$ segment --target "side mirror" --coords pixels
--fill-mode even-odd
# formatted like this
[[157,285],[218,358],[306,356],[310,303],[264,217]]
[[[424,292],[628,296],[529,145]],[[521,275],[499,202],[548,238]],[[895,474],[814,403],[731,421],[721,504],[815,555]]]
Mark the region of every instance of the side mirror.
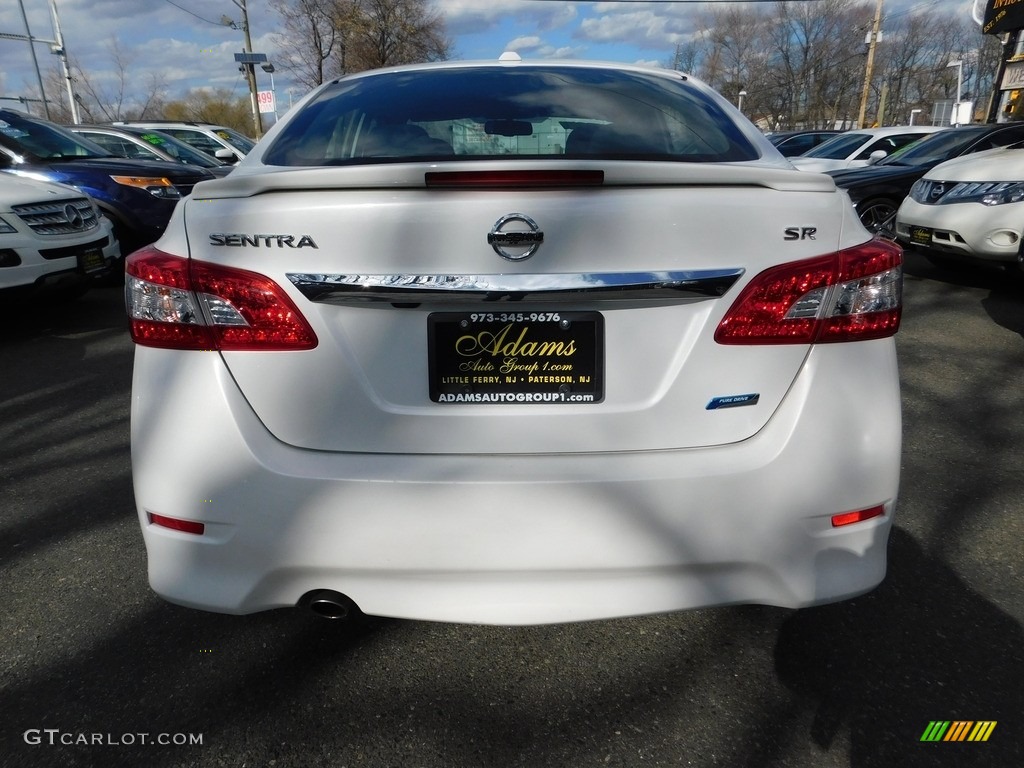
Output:
[[237,163],[240,159],[235,152],[227,148],[222,148],[215,151],[214,157],[226,163],[232,164]]
[[876,150],[870,154],[867,160],[867,165],[873,165],[888,156],[888,153],[884,150]]

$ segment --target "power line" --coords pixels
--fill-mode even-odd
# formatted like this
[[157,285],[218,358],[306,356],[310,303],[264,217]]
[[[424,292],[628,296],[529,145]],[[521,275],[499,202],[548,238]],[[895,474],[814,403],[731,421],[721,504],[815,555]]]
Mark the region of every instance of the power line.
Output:
[[171,0],[164,0],[169,4],[191,15],[196,18],[205,22],[219,26],[222,26],[221,22],[207,19],[176,3]]

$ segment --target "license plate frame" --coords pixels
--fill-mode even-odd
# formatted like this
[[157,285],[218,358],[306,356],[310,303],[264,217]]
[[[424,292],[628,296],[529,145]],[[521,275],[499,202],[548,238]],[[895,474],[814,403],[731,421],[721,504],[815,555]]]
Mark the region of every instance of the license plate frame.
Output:
[[431,400],[436,403],[489,404],[594,404],[604,399],[604,316],[594,311],[545,311],[434,312],[428,315],[428,387]]
[[922,246],[929,246],[932,242],[932,228],[914,225],[910,227],[910,239],[912,244]]
[[77,264],[80,271],[86,274],[90,274],[102,271],[108,266],[101,248],[97,247],[91,247],[77,254]]

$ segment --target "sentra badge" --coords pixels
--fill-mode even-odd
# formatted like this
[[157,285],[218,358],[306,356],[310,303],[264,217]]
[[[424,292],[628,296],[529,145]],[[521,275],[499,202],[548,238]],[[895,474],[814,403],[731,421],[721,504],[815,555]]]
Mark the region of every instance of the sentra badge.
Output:
[[317,245],[311,236],[306,234],[300,236],[289,234],[259,234],[237,233],[209,233],[210,245],[226,247],[254,247],[299,248],[310,247],[318,250]]
[[527,259],[534,254],[544,239],[544,235],[535,221],[530,217],[520,213],[512,213],[501,217],[495,224],[487,236],[487,241],[498,255],[508,260],[515,261]]

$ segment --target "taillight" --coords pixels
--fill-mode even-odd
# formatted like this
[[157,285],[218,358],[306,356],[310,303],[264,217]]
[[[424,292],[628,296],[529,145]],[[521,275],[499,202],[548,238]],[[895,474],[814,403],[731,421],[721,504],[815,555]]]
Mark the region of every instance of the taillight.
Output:
[[721,344],[803,344],[877,339],[894,335],[899,328],[902,305],[902,250],[890,241],[876,239],[861,245],[829,255],[773,267],[757,275],[744,289],[717,328],[714,339]]
[[149,246],[130,255],[126,260],[125,294],[132,338],[137,344],[165,348],[205,350],[304,350],[314,348],[318,342],[313,330],[283,289],[268,277],[252,272],[178,257]]

